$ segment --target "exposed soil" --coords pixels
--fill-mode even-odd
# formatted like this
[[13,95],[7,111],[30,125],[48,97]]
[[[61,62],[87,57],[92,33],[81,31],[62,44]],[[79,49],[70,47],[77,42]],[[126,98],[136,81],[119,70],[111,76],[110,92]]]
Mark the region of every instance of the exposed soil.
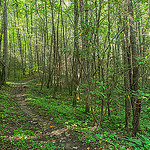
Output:
[[46,143],[48,138],[48,140],[56,142],[57,146],[60,148],[67,150],[75,150],[73,149],[82,150],[87,150],[87,149],[89,145],[84,144],[86,143],[81,143],[77,138],[75,135],[75,134],[71,129],[69,130],[57,124],[56,124],[52,121],[50,121],[52,118],[42,115],[38,114],[38,108],[32,108],[31,106],[27,105],[27,101],[25,99],[26,94],[25,94],[27,86],[26,87],[26,83],[21,83],[17,85],[19,86],[14,87],[13,92],[14,98],[17,102],[20,108],[23,113],[30,121],[28,121],[28,123],[31,122],[32,125],[37,127],[36,128],[40,131],[36,134],[38,135],[27,137],[31,139],[36,137],[34,136],[38,136],[42,137],[42,143],[43,141]]

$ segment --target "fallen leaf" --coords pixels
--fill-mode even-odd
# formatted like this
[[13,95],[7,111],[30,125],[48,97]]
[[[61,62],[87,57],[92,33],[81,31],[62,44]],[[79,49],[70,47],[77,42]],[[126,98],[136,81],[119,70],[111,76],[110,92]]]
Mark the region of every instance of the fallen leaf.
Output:
[[88,147],[87,150],[90,150],[90,147]]
[[67,129],[63,128],[61,129],[59,129],[51,132],[52,135],[59,135],[65,132]]
[[53,143],[55,143],[55,140],[52,140]]
[[97,126],[95,126],[91,128],[90,127],[89,131],[93,131],[97,129]]

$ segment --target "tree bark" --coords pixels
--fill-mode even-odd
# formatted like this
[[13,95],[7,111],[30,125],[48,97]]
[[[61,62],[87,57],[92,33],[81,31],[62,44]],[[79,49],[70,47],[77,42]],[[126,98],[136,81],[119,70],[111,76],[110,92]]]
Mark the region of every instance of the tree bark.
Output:
[[22,49],[21,39],[20,32],[19,28],[20,28],[19,20],[18,13],[18,8],[17,7],[19,6],[16,6],[17,20],[17,25],[18,25],[17,29],[17,33],[18,43],[20,54],[21,59],[21,63],[22,67],[21,65],[22,73],[24,75],[25,75],[24,68],[23,58]]
[[[136,41],[135,30],[134,20],[133,7],[132,0],[129,0],[128,7],[129,16],[130,36],[130,42],[132,54],[132,67],[133,71],[132,80],[132,93],[134,93],[138,94],[138,84],[139,72],[137,58],[138,58],[138,54],[136,45]],[[139,124],[139,120],[141,108],[141,100],[135,95],[133,95],[131,99],[132,108],[133,114],[133,122],[132,120],[133,130],[132,135],[135,136],[136,136],[137,132],[138,132]]]
[[78,51],[79,46],[78,45],[78,21],[79,17],[78,10],[78,0],[74,0],[74,49],[73,64],[73,85],[74,89],[73,94],[73,106],[76,106],[77,102],[77,95],[79,82],[78,79],[78,62],[79,58]]
[[[28,8],[26,5],[26,18],[27,28],[26,26],[27,30],[27,33],[29,41],[29,61],[30,65],[29,70],[29,74],[33,74],[33,59],[32,52],[31,39],[31,35],[29,31],[29,24],[28,13],[27,12]],[[31,13],[32,15],[32,12]],[[31,20],[31,22],[32,22],[32,21]],[[32,23],[31,24],[32,26]],[[31,31],[32,33],[32,30]]]
[[8,56],[7,41],[7,2],[8,1],[4,0],[4,4],[3,15],[3,24],[4,36],[3,51],[3,57],[4,71],[4,77],[3,84],[6,84],[7,75],[8,63]]
[[123,43],[124,59],[124,67],[125,65],[124,74],[124,83],[126,95],[125,98],[125,127],[128,133],[129,133],[129,122],[131,107],[130,102],[131,104],[130,99],[131,86],[130,80],[131,82],[131,76],[130,72],[131,68],[131,55],[129,47],[128,32],[128,25],[127,21],[128,23],[127,16],[127,0],[124,0],[123,5],[124,12],[123,21],[124,30],[123,35],[124,36]]

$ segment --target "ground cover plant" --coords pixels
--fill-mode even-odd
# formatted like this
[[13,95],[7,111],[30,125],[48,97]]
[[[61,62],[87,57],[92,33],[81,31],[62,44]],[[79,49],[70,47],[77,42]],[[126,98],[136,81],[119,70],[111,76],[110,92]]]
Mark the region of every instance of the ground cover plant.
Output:
[[[53,130],[57,126],[62,127],[66,127],[68,131],[71,130],[71,134],[74,136],[80,141],[86,145],[86,149],[150,149],[150,142],[149,135],[150,137],[149,120],[149,102],[148,98],[149,94],[141,94],[145,100],[143,103],[143,108],[141,111],[140,130],[136,138],[132,138],[131,134],[125,133],[124,122],[122,118],[124,110],[117,112],[118,113],[112,112],[111,115],[111,119],[107,114],[103,123],[103,128],[98,127],[94,124],[92,114],[85,112],[84,108],[85,106],[81,99],[79,102],[78,100],[77,107],[72,107],[72,96],[68,96],[64,89],[63,94],[58,91],[56,97],[52,97],[52,90],[47,89],[45,85],[41,91],[40,81],[36,76],[36,79],[31,79],[25,84],[26,90],[24,99],[29,107],[41,117],[45,117],[48,122],[53,123],[48,126]],[[15,149],[19,148],[26,149],[63,149],[65,146],[62,144],[58,146],[58,145],[54,139],[45,134],[44,136],[40,134],[42,130],[38,126],[34,121],[22,112],[19,105],[14,96],[17,89],[16,87],[19,83],[8,82],[7,86],[3,86],[1,89],[1,95],[0,99],[1,103],[1,119],[0,117],[1,125],[1,129],[0,127],[1,135],[0,137],[2,149]],[[38,119],[37,122],[41,122]],[[58,132],[62,132],[59,129]],[[62,137],[59,139],[63,139]],[[21,93],[21,91],[18,92]]]
[[4,85],[0,91],[0,106],[1,104],[0,111],[0,149],[4,150],[5,149],[11,149],[9,150],[16,149],[50,149],[57,148],[57,146],[53,143],[55,142],[49,141],[47,139],[46,145],[45,143],[42,136],[38,136],[38,134],[40,131],[36,125],[32,123],[32,122],[20,109],[18,104],[14,99],[12,95],[15,94],[10,90],[13,90],[13,87],[18,84],[16,83],[9,83],[5,88]]
[[131,135],[125,133],[124,126],[124,122],[122,118],[123,110],[117,113],[117,117],[113,112],[111,118],[107,116],[106,115],[105,120],[103,125],[103,129],[95,126],[94,127],[92,115],[89,113],[85,113],[84,110],[84,106],[83,104],[82,106],[80,101],[78,102],[77,107],[73,107],[69,96],[65,97],[58,92],[58,96],[54,98],[54,97],[50,96],[52,91],[48,90],[45,87],[41,92],[39,84],[37,84],[38,80],[33,80],[29,82],[28,83],[28,87],[26,100],[28,101],[28,104],[36,109],[39,114],[48,116],[55,122],[59,124],[61,124],[70,128],[75,132],[78,139],[84,143],[88,143],[93,149],[98,147],[102,149],[148,149],[150,148],[149,131],[148,122],[149,118],[146,116],[150,114],[148,113],[145,114],[147,115],[143,115],[145,111],[147,112],[150,110],[146,108],[150,105],[149,104],[148,99],[144,99],[146,100],[143,104],[144,109],[143,107],[141,114],[142,116],[140,121],[142,122],[140,125],[140,131],[136,138],[132,138]]
[[[27,91],[27,97],[26,99],[30,105],[35,106],[35,105],[39,107],[41,109],[36,111],[41,111],[41,114],[43,109],[44,109],[43,115],[44,114],[49,114],[53,116],[55,121],[56,122],[64,124],[70,124],[72,125],[78,122],[80,122],[80,120],[86,123],[87,124],[88,119],[90,123],[90,114],[88,114],[84,113],[84,108],[79,106],[78,108],[73,108],[72,106],[71,97],[70,97],[66,95],[62,96],[59,92],[57,96],[58,97],[53,98],[51,95],[51,91],[49,91],[49,89],[40,90],[40,86],[36,85],[34,86],[35,83],[37,83],[37,80],[32,80],[34,81],[29,82],[29,88]],[[68,121],[70,122],[67,122]]]

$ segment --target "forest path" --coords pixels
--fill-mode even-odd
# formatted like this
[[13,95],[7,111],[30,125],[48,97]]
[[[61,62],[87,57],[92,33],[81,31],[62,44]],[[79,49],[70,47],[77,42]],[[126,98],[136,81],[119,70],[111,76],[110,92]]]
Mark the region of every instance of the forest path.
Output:
[[25,100],[26,94],[26,88],[28,88],[26,85],[26,83],[19,83],[13,90],[14,98],[18,104],[21,110],[25,115],[26,117],[30,119],[31,123],[40,131],[36,136],[32,136],[28,138],[34,138],[37,136],[39,136],[44,137],[45,141],[44,141],[46,144],[47,140],[56,142],[58,149],[71,150],[77,149],[78,150],[86,150],[88,146],[78,141],[77,137],[74,136],[71,130],[68,130],[68,129],[55,124],[50,121],[49,120],[49,119],[44,116],[37,114],[37,112],[34,112],[34,109],[27,105],[27,101]]

